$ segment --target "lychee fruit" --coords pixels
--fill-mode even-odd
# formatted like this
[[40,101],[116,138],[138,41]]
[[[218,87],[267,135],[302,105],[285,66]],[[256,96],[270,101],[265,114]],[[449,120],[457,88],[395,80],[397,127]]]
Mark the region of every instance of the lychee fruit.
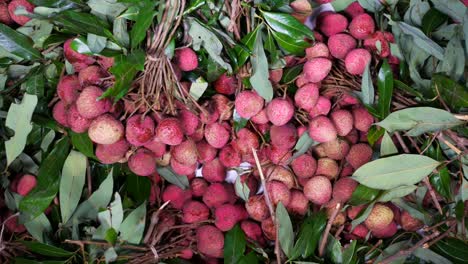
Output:
[[78,98],[79,94],[79,90],[81,90],[81,87],[78,79],[76,75],[68,75],[61,78],[57,86],[57,94],[60,99],[65,103],[68,105],[74,103]]
[[344,178],[340,178],[338,181],[337,180],[333,186],[333,191],[332,195],[334,200],[344,203],[351,199],[352,195],[358,184],[356,181],[348,177]]
[[237,88],[237,80],[235,76],[230,76],[225,73],[223,73],[214,83],[214,87],[217,92],[221,94],[230,95],[234,94]]
[[262,230],[266,238],[273,241],[276,240],[276,227],[272,219],[270,218],[264,219],[261,223]]
[[215,208],[220,206],[229,202],[230,196],[229,192],[225,186],[223,184],[219,183],[212,183],[207,189],[204,195],[203,196],[203,201],[207,206],[211,208]]
[[212,101],[214,104],[215,108],[219,114],[219,120],[226,121],[231,119],[232,117],[233,110],[232,109],[232,103],[226,96],[219,94],[217,94],[211,97]]
[[226,170],[218,158],[213,159],[213,160],[206,162],[202,168],[202,174],[205,179],[210,182],[221,182],[225,180],[226,174]]
[[263,109],[254,116],[250,119],[253,123],[263,125],[263,124],[267,124],[269,122],[268,117],[266,113],[266,109]]
[[258,137],[255,133],[250,130],[246,128],[241,128],[237,133],[236,148],[243,154],[251,153],[252,152],[252,148],[254,149],[258,149],[260,145],[260,143]]
[[201,163],[205,163],[210,161],[214,159],[217,155],[217,149],[213,147],[204,140],[197,142],[196,145],[198,153],[198,157],[199,157],[198,161]]
[[191,181],[190,186],[190,188],[194,197],[202,197],[205,193],[208,188],[209,184],[208,183],[205,179],[201,178],[195,178]]
[[354,220],[361,212],[361,211],[365,209],[365,207],[364,205],[360,205],[358,206],[352,206],[347,209],[347,216],[352,220]]
[[24,25],[31,20],[31,18],[27,16],[23,15],[17,15],[16,16],[15,11],[21,8],[28,12],[29,13],[33,13],[34,11],[35,6],[27,1],[28,0],[13,0],[8,4],[8,9],[9,15],[14,22],[20,25]]
[[360,167],[368,162],[372,159],[372,155],[373,153],[372,149],[368,144],[364,143],[359,143],[352,146],[346,158],[347,162],[356,170]]
[[303,216],[306,214],[309,208],[309,202],[306,197],[302,191],[297,189],[294,189],[290,191],[290,201],[286,207],[289,213],[296,215]]
[[173,158],[178,162],[184,165],[188,165],[188,166],[196,164],[198,159],[198,155],[196,145],[191,139],[187,139],[189,140],[184,141],[180,144],[176,146],[173,146],[172,151],[171,149],[172,158]]
[[317,84],[311,83],[303,86],[299,88],[296,92],[294,97],[295,103],[296,106],[303,109],[307,111],[311,111],[317,103],[319,98],[319,87]]
[[262,230],[259,224],[253,221],[249,220],[246,220],[242,221],[240,226],[243,231],[248,239],[258,242],[261,244],[265,241],[264,240]]
[[408,231],[413,232],[418,230],[424,226],[423,222],[418,219],[414,217],[407,211],[403,211],[401,214],[400,219],[402,228],[406,231]]
[[287,165],[289,161],[292,156],[292,154],[290,150],[277,148],[276,146],[272,145],[266,149],[266,155],[270,161],[274,164],[279,165]]
[[67,122],[71,130],[76,133],[82,133],[86,132],[90,125],[92,120],[84,117],[81,115],[77,109],[77,106],[73,103],[68,110]]
[[242,91],[236,96],[235,103],[235,107],[236,111],[242,118],[249,119],[261,111],[264,105],[264,99],[254,91]]
[[382,229],[386,227],[393,221],[394,215],[392,209],[385,205],[381,204],[375,204],[365,222],[366,227],[372,231]]
[[13,21],[10,16],[8,9],[8,6],[6,2],[0,2],[0,23],[7,25],[11,25],[13,22]]
[[113,164],[118,162],[124,159],[126,154],[130,147],[129,143],[124,139],[122,139],[116,142],[117,143],[102,145],[104,144],[97,144],[96,149],[96,156],[101,163],[106,164]]
[[188,110],[184,109],[180,111],[179,116],[180,123],[185,135],[190,135],[194,134],[197,129],[199,125],[199,120],[197,116],[197,115]]
[[107,76],[106,75],[104,71],[98,66],[93,65],[88,67],[87,67],[79,72],[78,78],[81,85],[81,86],[85,87],[91,85],[98,85],[102,84],[102,79]]
[[179,69],[183,71],[191,71],[195,70],[198,66],[198,57],[196,53],[190,48],[180,48],[182,49],[177,49],[175,52],[175,62]]
[[135,115],[127,119],[125,133],[127,141],[131,144],[135,146],[142,146],[153,138],[154,134],[155,126],[153,119],[149,116]]
[[76,102],[77,109],[80,114],[84,117],[90,119],[95,118],[109,111],[112,105],[110,100],[108,98],[104,99],[98,99],[102,96],[103,92],[101,89],[95,86],[89,86],[84,88],[78,98]]
[[339,136],[346,136],[353,128],[354,121],[352,115],[349,111],[341,109],[340,110],[336,110],[334,111],[330,114],[330,118],[334,125]]
[[374,33],[375,29],[375,23],[373,19],[370,15],[366,13],[362,13],[354,17],[349,25],[349,31],[352,36],[357,39],[361,40],[365,39],[369,37]]
[[272,123],[277,126],[281,126],[284,125],[289,122],[292,118],[294,114],[294,107],[290,100],[281,98],[275,98],[267,105],[266,110],[267,116],[271,123]]
[[163,202],[171,201],[170,202],[171,206],[176,209],[182,209],[186,201],[190,200],[192,197],[191,191],[189,190],[184,190],[179,187],[175,185],[170,185],[165,188],[163,193],[162,194],[162,198]]
[[323,176],[315,176],[308,180],[304,187],[304,194],[308,200],[315,204],[319,205],[323,205],[327,203],[331,199],[332,193],[332,186],[330,181],[327,177]]
[[83,69],[89,65],[93,64],[95,61],[93,57],[83,54],[77,52],[72,49],[71,46],[73,39],[68,39],[64,44],[64,55],[67,60],[72,64],[76,63],[80,63],[83,65]]
[[319,97],[316,104],[311,109],[309,112],[309,117],[312,118],[316,117],[320,115],[326,115],[330,112],[331,108],[331,100],[323,96],[319,96]]
[[270,138],[271,144],[281,149],[291,149],[295,146],[297,139],[297,131],[295,126],[291,124],[285,124],[287,125],[277,126],[272,126],[270,129]]
[[139,149],[138,151],[131,155],[128,161],[128,166],[131,171],[137,175],[142,176],[148,176],[156,172],[156,163],[155,158],[151,151],[144,149]]
[[309,135],[314,141],[322,143],[322,142],[326,142],[331,141],[337,138],[337,132],[335,127],[331,120],[325,116],[318,116],[314,118],[309,122],[309,132],[308,130]]
[[214,226],[210,225],[205,225],[197,228],[196,234],[197,246],[199,252],[209,257],[219,258],[223,258],[224,240],[224,235],[219,229]]
[[324,16],[319,20],[319,29],[328,37],[336,34],[345,31],[348,26],[348,21],[345,16],[336,13],[332,13]]
[[343,11],[352,18],[353,18],[365,12],[361,5],[357,1],[352,3]]
[[170,161],[170,165],[173,170],[176,174],[183,175],[187,176],[190,180],[194,175],[194,172],[195,174],[197,168],[197,164],[187,165],[181,163],[176,160],[177,159],[171,158]]
[[311,155],[307,154],[303,154],[295,159],[291,162],[291,166],[293,170],[295,175],[300,178],[307,178],[311,177],[316,174],[315,173],[317,167],[317,163],[316,161]]
[[215,209],[215,223],[216,227],[220,229],[222,231],[228,231],[233,228],[236,224],[244,218],[246,213],[244,208],[242,207],[230,204],[225,204],[220,206]]
[[352,109],[352,113],[354,122],[354,127],[358,130],[364,132],[368,132],[373,123],[374,123],[374,119],[372,115],[363,107],[360,107]]
[[210,212],[208,207],[204,204],[200,202],[192,200],[185,203],[183,207],[183,215],[182,219],[184,223],[190,223],[188,224],[200,222],[208,219],[210,215]]
[[270,216],[270,213],[268,207],[266,203],[263,195],[253,195],[255,196],[251,196],[245,204],[245,207],[248,213],[251,218],[257,221],[262,221],[266,219]]
[[162,143],[155,135],[151,140],[147,141],[143,146],[148,149],[152,151],[156,158],[160,158],[161,157],[167,152],[167,148],[166,144]]
[[[3,223],[6,227],[11,233],[22,233],[26,231],[25,225],[19,224],[19,218],[20,217],[16,216],[9,219],[9,220]],[[5,216],[5,220],[6,219],[12,216],[12,214],[9,210]]]
[[58,101],[54,106],[52,112],[54,120],[55,120],[61,125],[65,127],[67,127],[69,126],[68,119],[68,110],[66,104],[62,101]]
[[329,59],[323,58],[314,58],[312,59],[307,61],[304,65],[303,70],[304,76],[309,82],[316,83],[321,81],[327,77],[332,67],[332,63]]
[[357,75],[362,75],[367,65],[371,62],[372,58],[372,57],[369,51],[365,49],[358,48],[351,51],[346,55],[345,61],[345,65],[346,69],[350,74]]
[[206,141],[212,146],[219,149],[225,146],[228,141],[230,137],[230,132],[226,127],[221,124],[217,123],[206,125],[204,133]]
[[163,143],[171,146],[180,144],[183,140],[184,135],[183,130],[180,123],[177,119],[173,118],[165,118],[160,121],[157,126],[155,130],[155,136]]
[[271,181],[276,180],[274,181],[279,181],[286,185],[289,189],[293,188],[295,185],[295,178],[291,171],[288,169],[282,166],[277,165],[268,168],[266,174],[267,179]]
[[319,146],[323,147],[324,153],[326,157],[336,160],[340,160],[344,159],[349,152],[350,148],[348,143],[345,140],[338,138],[337,139],[323,143]]
[[319,57],[323,57],[325,58],[329,57],[330,54],[327,45],[321,42],[318,42],[311,47],[310,47],[305,50],[306,52],[306,57],[308,60]]
[[279,83],[281,81],[283,74],[283,69],[281,68],[277,69],[273,69],[269,71],[269,80],[273,83]]
[[329,158],[320,158],[317,162],[317,169],[315,173],[319,175],[325,176],[331,180],[335,179],[338,176],[339,172],[339,167],[338,163],[334,160]]
[[28,195],[31,191],[31,190],[35,188],[37,184],[37,180],[35,176],[28,174],[24,174],[19,180],[17,186],[17,191],[16,191],[19,195],[24,196]]
[[110,69],[114,64],[114,57],[112,57],[98,56],[98,64],[100,65],[102,69],[106,71]]
[[283,183],[279,181],[268,181],[266,185],[270,199],[274,205],[276,205],[280,202],[285,206],[289,205],[290,197],[291,199],[289,188]]
[[113,117],[113,116],[109,114],[105,114],[98,117],[92,121],[89,127],[88,132],[90,139],[94,142],[98,144],[112,144],[118,141],[123,138],[124,132],[124,128],[121,122]]
[[372,231],[372,235],[377,238],[388,238],[392,237],[397,233],[398,229],[396,224],[393,220],[390,224],[385,227],[373,230]]
[[223,166],[228,167],[237,167],[240,165],[241,161],[241,157],[240,152],[239,152],[231,145],[225,145],[227,146],[223,147],[219,153],[219,159]]
[[348,53],[352,50],[356,48],[357,44],[356,40],[351,36],[347,34],[343,33],[338,33],[340,34],[333,35],[329,37],[328,42],[328,46],[330,50],[331,55],[336,58],[339,59],[344,59]]

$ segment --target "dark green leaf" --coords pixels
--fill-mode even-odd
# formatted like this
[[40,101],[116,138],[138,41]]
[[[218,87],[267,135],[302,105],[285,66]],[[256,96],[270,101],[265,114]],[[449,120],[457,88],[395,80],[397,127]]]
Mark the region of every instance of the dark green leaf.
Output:
[[442,25],[448,18],[448,16],[438,10],[434,8],[432,8],[423,16],[422,21],[422,31],[427,35],[428,35]]
[[41,53],[37,49],[33,48],[33,41],[28,37],[14,30],[2,23],[0,23],[0,46],[9,52],[22,58],[28,60],[36,60],[42,58]]
[[456,112],[458,112],[463,108],[468,106],[468,90],[465,86],[460,84],[453,80],[443,75],[437,74],[432,76],[432,88],[435,95],[440,94],[446,105]]
[[237,225],[227,232],[225,236],[224,253],[224,263],[230,264],[234,264],[238,263],[241,258],[243,257],[246,246],[246,240],[245,235],[239,225]]
[[454,263],[467,263],[466,257],[468,254],[468,245],[467,243],[455,238],[447,238],[442,240],[441,240],[432,246],[431,249],[432,249],[450,260]]
[[300,230],[298,233],[298,237],[293,249],[292,253],[289,259],[294,260],[301,256],[305,259],[313,254],[318,244],[318,242],[322,233],[325,228],[327,221],[327,215],[323,212],[313,214],[304,220],[301,226]]
[[186,7],[183,15],[185,16],[185,15],[189,14],[198,9],[206,4],[206,0],[194,0],[189,2],[191,4]]
[[143,51],[139,50],[135,50],[133,53],[126,55],[121,55],[115,58],[114,66],[109,70],[115,77],[115,81],[114,86],[110,88],[105,91],[102,97],[114,97],[114,101],[117,101],[126,95],[137,73],[144,70],[145,55]]
[[69,135],[73,146],[78,150],[85,155],[90,158],[95,158],[94,151],[93,147],[94,148],[93,144],[88,135],[88,133],[76,133],[72,131],[69,131]]
[[62,220],[62,223],[66,223],[71,216],[75,210],[80,200],[83,189],[85,183],[87,166],[88,166],[86,156],[81,153],[77,151],[72,150],[68,156],[64,164],[60,181],[59,197]]
[[72,32],[85,35],[89,33],[101,36],[113,38],[110,28],[109,24],[105,21],[92,14],[88,13],[77,12],[76,10],[66,10],[54,17],[54,21],[61,25],[66,29]]
[[238,45],[234,47],[234,51],[235,51],[237,55],[238,67],[242,67],[248,59],[250,56],[254,48],[259,30],[262,26],[257,26],[254,30],[245,36],[241,41],[246,47],[250,49],[250,52],[246,50]]
[[132,174],[128,174],[126,181],[126,189],[127,193],[137,204],[141,203],[147,199],[149,198],[151,187],[151,180],[147,177],[143,177],[135,175],[136,174],[130,173]]
[[29,77],[26,81],[25,83],[26,89],[27,94],[37,95],[39,99],[40,98],[44,96],[44,91],[45,79],[42,70],[43,68],[38,67],[36,72]]
[[59,187],[60,172],[62,168],[69,151],[69,142],[67,138],[63,138],[57,142],[52,150],[43,161],[37,177],[37,185],[20,203],[20,210],[32,216],[32,218],[39,216],[49,205],[55,197],[58,191]]
[[171,168],[167,167],[158,167],[157,170],[160,175],[161,176],[166,180],[171,183],[174,184],[183,189],[187,189],[189,187],[189,183],[186,175],[179,175],[174,172]]
[[395,78],[394,83],[395,87],[396,87],[410,94],[411,95],[419,98],[422,99],[424,98],[423,94],[418,91],[415,89],[406,84],[399,80],[396,80]]
[[238,117],[240,118],[236,120],[234,120],[234,128],[237,133],[238,131],[246,126],[248,122],[248,119]]
[[30,259],[20,258],[21,257],[17,257],[14,259],[14,263],[17,264],[65,264],[68,262],[65,260],[61,261],[57,260],[58,261],[53,260],[47,261],[38,261]]
[[367,135],[367,137],[368,141],[371,146],[375,146],[373,145],[384,135],[385,131],[385,129],[379,128],[375,126],[372,126],[369,131]]
[[380,190],[370,188],[360,184],[355,190],[352,195],[351,199],[348,202],[348,204],[353,205],[353,206],[365,204],[370,202],[377,198],[380,192]]
[[259,260],[256,254],[255,255],[255,251],[251,251],[251,252],[244,256],[239,260],[238,264],[257,264]]
[[283,75],[281,81],[281,83],[286,84],[291,82],[295,80],[297,76],[299,76],[302,72],[304,64],[299,64],[292,67],[284,69]]
[[365,221],[371,212],[374,206],[375,202],[372,202],[367,206],[365,210],[361,210],[361,211],[354,220],[351,221],[351,228],[353,231],[355,227]]
[[362,96],[362,102],[366,105],[372,106],[374,103],[375,92],[371,74],[370,71],[370,63],[368,63],[362,76],[361,88]]
[[314,35],[312,31],[306,26],[300,22],[290,14],[274,12],[262,12],[262,14],[269,26],[275,31],[284,35],[288,35],[293,39],[300,40],[304,40],[304,38],[314,39]]
[[279,32],[272,31],[272,34],[275,39],[282,49],[286,51],[288,53],[300,56],[304,55],[305,49],[309,47],[311,45],[303,39],[295,39],[286,34]]
[[151,25],[154,17],[156,15],[156,11],[154,9],[155,1],[145,0],[147,1],[140,1],[141,5],[138,14],[135,18],[135,23],[130,31],[131,43],[132,48],[136,48],[146,37],[146,32]]
[[441,169],[436,173],[431,175],[430,178],[431,185],[433,186],[436,191],[444,197],[448,199],[452,199],[451,186],[451,177],[447,167],[445,167]]
[[105,240],[111,244],[114,245],[117,240],[118,236],[117,231],[113,228],[112,227],[108,229],[105,234]]
[[393,73],[391,68],[386,59],[380,69],[378,73],[378,79],[377,83],[378,89],[379,94],[378,105],[380,111],[381,119],[385,118],[390,112],[391,103],[392,99],[393,91]]
[[350,264],[354,262],[356,258],[356,247],[357,241],[355,240],[353,240],[349,246],[344,250],[342,255],[343,257],[343,263],[341,264]]
[[74,2],[75,1],[69,0],[27,0],[36,6],[47,7],[52,7],[56,8],[65,6],[70,4]]
[[421,247],[420,247],[413,252],[413,255],[428,263],[447,264],[452,264],[452,262],[431,250]]
[[335,263],[341,263],[343,262],[342,247],[340,241],[333,236],[334,235],[329,234],[328,236],[327,245],[327,254],[334,264]]
[[73,252],[70,252],[58,247],[53,246],[37,242],[31,241],[24,241],[24,240],[20,242],[25,245],[30,251],[44,256],[57,257],[68,257],[74,254]]

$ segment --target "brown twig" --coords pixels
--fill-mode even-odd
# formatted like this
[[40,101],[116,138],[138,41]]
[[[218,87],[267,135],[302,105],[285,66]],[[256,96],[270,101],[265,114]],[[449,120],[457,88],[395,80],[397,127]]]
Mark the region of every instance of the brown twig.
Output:
[[380,240],[376,243],[375,244],[365,255],[368,256],[380,246],[383,242],[383,240],[382,239],[378,239]]
[[329,217],[328,222],[324,232],[322,235],[321,244],[320,242],[319,251],[319,255],[320,257],[323,256],[324,251],[326,243],[327,243],[329,233],[333,223],[340,210],[341,206],[341,203],[337,203],[332,213],[330,219]]
[[405,153],[410,153],[410,151],[406,145],[403,139],[399,133],[397,132],[395,132],[395,135],[397,139],[398,140],[400,145]]
[[86,175],[87,173],[87,183],[88,199],[92,194],[92,179],[91,170],[89,162],[89,160],[87,160]]
[[427,176],[423,180],[423,182],[427,188],[434,204],[437,209],[442,216],[443,213],[442,208],[437,198],[437,196]]

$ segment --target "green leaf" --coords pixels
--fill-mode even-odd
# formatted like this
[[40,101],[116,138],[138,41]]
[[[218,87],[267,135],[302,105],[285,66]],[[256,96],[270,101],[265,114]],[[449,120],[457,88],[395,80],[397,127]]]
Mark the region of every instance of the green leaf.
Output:
[[452,199],[451,184],[451,178],[450,173],[447,167],[445,167],[441,169],[436,173],[435,173],[430,176],[430,180],[431,184],[437,192],[438,193],[444,197],[448,199]]
[[145,202],[130,213],[125,219],[120,226],[120,239],[127,242],[127,243],[138,244],[140,243],[144,233],[145,228],[146,216],[146,202]]
[[387,117],[390,112],[391,103],[392,99],[393,91],[393,72],[386,59],[381,67],[378,73],[378,78],[377,85],[379,94],[378,103],[381,118]]
[[65,161],[62,172],[62,176],[60,180],[59,199],[60,203],[60,207],[62,219],[62,223],[66,223],[73,213],[79,202],[82,193],[86,178],[87,160],[86,156],[76,151],[72,150]]
[[93,34],[91,34],[91,33],[87,35],[87,44],[92,52],[95,54],[99,54],[106,46],[107,42],[107,38]]
[[268,62],[264,51],[263,44],[262,35],[258,34],[254,47],[253,53],[251,57],[252,71],[252,75],[249,80],[252,85],[253,89],[262,97],[268,102],[273,99],[273,88],[269,78]]
[[118,237],[117,231],[113,228],[108,228],[105,235],[105,240],[109,243],[113,245],[115,245],[116,242]]
[[259,263],[259,261],[257,255],[256,256],[255,251],[251,251],[246,255],[241,258],[238,263],[239,264],[255,264]]
[[366,66],[366,67],[362,76],[361,88],[362,94],[361,98],[363,103],[370,106],[374,104],[374,101],[375,93],[371,74],[370,73],[370,64],[369,62]]
[[309,134],[307,131],[303,133],[297,142],[294,148],[295,152],[292,158],[296,158],[307,152],[310,148],[319,144],[319,142],[315,142],[314,140],[310,138]]
[[440,63],[437,68],[437,72],[442,72],[451,77],[457,81],[462,80],[465,72],[465,64],[466,60],[465,55],[465,51],[462,45],[462,41],[458,35],[453,38],[448,42],[444,55],[444,59]]
[[36,95],[40,98],[44,96],[44,92],[45,80],[42,70],[44,69],[40,67],[37,67],[38,71],[34,74],[33,74],[28,78],[24,84],[26,87],[26,91],[27,93],[32,95]]
[[126,183],[126,190],[127,194],[132,200],[133,201],[138,204],[142,203],[146,200],[147,200],[150,195],[151,190],[152,186],[151,185],[151,181],[148,177],[144,177],[138,176],[132,173],[127,174]]
[[94,151],[94,146],[88,135],[88,133],[76,133],[72,131],[69,131],[69,135],[73,146],[79,151],[85,155],[90,158],[95,158]]
[[392,139],[387,132],[385,132],[382,140],[380,152],[380,156],[382,157],[391,155],[399,153],[398,152],[398,150],[394,143]]
[[297,76],[299,76],[302,72],[304,64],[299,64],[292,67],[284,69],[283,75],[281,81],[281,83],[286,84],[291,82],[295,80]]
[[329,256],[333,263],[343,263],[342,247],[340,241],[330,234],[328,234],[327,247],[327,255]]
[[186,175],[179,175],[174,172],[171,168],[167,167],[158,167],[157,170],[160,175],[161,176],[166,180],[171,183],[176,185],[181,188],[185,190],[189,187],[189,182]]
[[105,37],[113,38],[112,34],[109,29],[110,28],[109,24],[105,21],[92,14],[88,13],[77,12],[76,10],[66,10],[54,17],[54,22],[56,22],[63,27],[71,32],[86,35],[89,33]]
[[248,200],[250,195],[250,191],[249,187],[246,182],[241,182],[241,179],[240,174],[236,179],[234,186],[235,188],[235,192],[237,196],[245,201],[247,201]]
[[310,47],[309,43],[302,39],[295,39],[286,34],[279,32],[272,31],[272,34],[274,38],[283,50],[290,54],[298,55],[299,56],[303,56],[306,48]]
[[360,224],[364,222],[367,218],[371,212],[374,206],[375,202],[372,202],[367,206],[365,210],[361,211],[358,215],[351,223],[351,228],[353,231],[355,227]]
[[62,261],[58,260],[58,261],[53,260],[45,261],[40,261],[29,259],[19,257],[15,257],[14,260],[14,264],[67,264],[67,262],[66,260]]
[[239,225],[235,226],[225,234],[224,255],[224,263],[230,264],[234,264],[238,263],[243,256],[246,248],[246,240],[245,235]]
[[288,35],[293,39],[300,40],[304,40],[306,37],[313,40],[315,39],[312,30],[311,30],[291,15],[286,13],[272,12],[268,12],[264,11],[262,14],[264,18],[270,27],[275,31],[284,35]]
[[435,8],[444,13],[448,15],[453,19],[457,21],[462,21],[463,19],[464,14],[467,9],[465,5],[461,1],[455,0],[431,0],[431,1],[434,5]]
[[425,177],[429,175],[440,163],[437,161],[425,156],[413,154],[404,154],[400,155],[375,160],[364,165],[354,172],[352,177],[360,183],[368,187],[383,190],[389,190],[400,186],[411,185],[418,183]]
[[379,202],[388,202],[396,198],[400,198],[412,193],[416,190],[417,186],[413,185],[409,186],[402,186],[394,188],[395,189],[388,190],[382,193],[382,194],[378,199]]
[[439,94],[444,101],[448,107],[457,112],[461,111],[461,109],[468,106],[468,90],[465,86],[458,83],[450,78],[440,74],[436,74],[432,76],[431,86],[435,94]]
[[287,211],[283,204],[280,202],[276,208],[276,220],[279,225],[278,230],[278,236],[279,242],[283,251],[287,255],[285,256],[291,257],[293,249],[294,243],[294,233],[291,220]]
[[434,132],[443,130],[463,124],[463,122],[454,117],[452,114],[444,110],[428,107],[415,107],[411,108],[408,108],[391,113],[387,118],[376,124],[384,128],[389,132],[409,130],[406,135],[413,136],[417,136],[429,132]]
[[380,192],[380,190],[370,188],[364,185],[360,184],[354,191],[348,203],[349,204],[354,206],[359,205],[366,204],[376,199]]
[[334,11],[337,12],[343,11],[352,3],[356,1],[357,0],[343,0],[339,1],[333,1],[330,3],[333,7]]
[[96,15],[102,18],[103,19],[112,21],[126,9],[126,5],[122,3],[118,3],[121,1],[113,0],[108,0],[104,1],[100,0],[89,0],[86,4],[91,8],[91,12]]
[[452,264],[452,262],[438,254],[433,251],[432,250],[421,247],[419,248],[417,248],[413,253],[413,255],[429,263],[446,264]]
[[141,5],[139,9],[138,14],[135,18],[135,23],[131,29],[130,34],[131,44],[132,48],[136,48],[146,37],[146,32],[152,24],[154,16],[156,15],[156,11],[154,10],[155,2],[147,0],[145,1],[140,1]]
[[34,218],[40,215],[49,205],[55,197],[59,189],[60,172],[62,168],[69,150],[70,145],[67,138],[62,138],[61,140],[57,141],[53,149],[42,162],[37,178],[37,185],[20,203],[20,210],[31,215]]
[[430,225],[432,221],[432,215],[429,215],[429,213],[425,211],[423,212],[419,209],[417,209],[415,204],[410,203],[401,198],[396,198],[392,200],[392,203],[399,207],[403,210],[408,211],[408,213],[412,216],[424,222],[425,224]]
[[353,240],[345,250],[344,250],[342,255],[343,259],[343,264],[348,264],[355,263],[356,255],[356,250],[357,240]]
[[312,255],[314,253],[321,235],[326,226],[327,220],[327,216],[322,210],[321,212],[313,214],[304,220],[298,233],[298,237],[289,260],[295,260],[300,256],[305,259]]
[[102,98],[110,97],[114,97],[115,102],[119,100],[126,95],[137,73],[144,70],[145,57],[145,53],[141,50],[134,50],[133,52],[127,55],[122,55],[115,57],[114,65],[110,68],[110,72],[114,75],[115,79],[114,85],[106,90],[102,96]]
[[24,94],[23,101],[19,104],[11,104],[8,113],[5,123],[5,126],[11,129],[15,132],[14,136],[5,142],[5,146],[7,161],[7,167],[21,154],[25,147],[27,140],[27,138],[33,127],[31,123],[31,119],[34,111],[36,107],[38,100],[37,95]]
[[33,43],[31,39],[24,35],[14,30],[2,23],[0,23],[0,46],[7,51],[15,55],[27,60],[36,60],[41,58],[42,56],[40,52],[37,49],[33,48]]
[[189,94],[196,100],[200,99],[208,87],[208,82],[205,81],[203,77],[200,77],[195,80],[195,81],[191,83]]
[[[400,251],[406,249],[407,247],[411,245],[411,244],[410,240],[404,240],[406,241],[402,241],[394,243],[385,248],[381,255],[374,261],[377,263],[379,263],[383,260],[391,256],[396,254]],[[409,255],[405,255],[395,259],[390,263],[394,264],[403,264],[408,256]]]
[[237,55],[238,67],[239,67],[243,66],[248,59],[251,54],[251,51],[253,51],[259,31],[262,27],[263,26],[259,25],[253,31],[249,33],[244,37],[242,38],[241,42],[244,46],[248,48],[249,50],[244,49],[239,45],[234,46],[234,50]]
[[432,246],[431,249],[437,252],[448,259],[454,263],[466,263],[466,257],[468,254],[468,243],[465,242],[456,238],[449,237],[439,241]]
[[20,243],[26,246],[30,251],[44,256],[55,257],[67,257],[71,256],[75,253],[74,252],[70,252],[58,247],[37,242],[31,241],[24,241],[24,240],[19,242],[22,242]]
[[371,146],[374,146],[377,141],[384,135],[385,131],[386,130],[375,126],[372,126],[368,132],[367,137],[368,141]]
[[31,236],[35,238],[38,242],[44,243],[49,240],[48,235],[53,232],[51,224],[48,218],[42,213],[37,217],[28,222],[24,223],[24,225],[28,231]]
[[380,11],[383,7],[381,3],[377,1],[371,0],[358,0],[359,4],[365,9],[371,12],[375,12],[373,13]]
[[427,35],[428,35],[442,25],[446,20],[447,22],[447,15],[446,15],[434,8],[432,8],[423,16],[422,21],[422,31]]

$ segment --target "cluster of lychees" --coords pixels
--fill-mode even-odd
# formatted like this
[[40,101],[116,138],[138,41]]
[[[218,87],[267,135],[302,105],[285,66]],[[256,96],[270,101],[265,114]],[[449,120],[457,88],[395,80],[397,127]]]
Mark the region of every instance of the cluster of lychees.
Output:
[[19,15],[15,13],[19,10],[23,12],[25,11],[29,13],[33,13],[35,6],[26,0],[11,0],[13,1],[5,0],[0,0],[0,23],[7,25],[12,25],[16,24],[22,26],[32,19],[27,16],[23,15]]

